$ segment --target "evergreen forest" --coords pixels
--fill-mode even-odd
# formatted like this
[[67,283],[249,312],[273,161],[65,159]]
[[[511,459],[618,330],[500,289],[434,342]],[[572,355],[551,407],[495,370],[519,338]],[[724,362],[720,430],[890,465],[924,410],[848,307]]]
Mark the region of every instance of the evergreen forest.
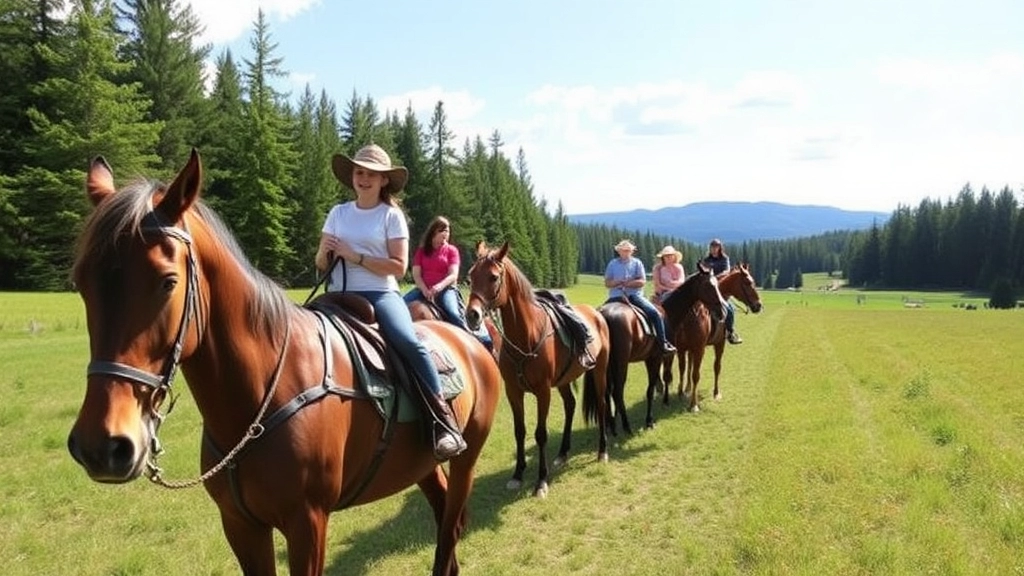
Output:
[[[411,174],[401,202],[409,218],[412,248],[433,216],[448,216],[466,268],[477,240],[511,243],[513,258],[536,286],[560,288],[574,284],[578,273],[601,274],[620,238],[630,238],[650,271],[655,253],[668,243],[680,248],[689,272],[707,248],[675,238],[606,226],[570,224],[561,204],[550,206],[531,180],[525,149],[507,150],[499,131],[458,142],[440,100],[424,122],[412,110],[382,110],[371,95],[314,93],[308,85],[300,94],[282,93],[279,88],[288,72],[263,11],[252,24],[246,54],[212,53],[212,46],[198,44],[203,27],[187,3],[175,0],[0,0],[0,169],[0,290],[66,290],[75,239],[90,209],[82,187],[90,160],[102,155],[113,168],[119,185],[140,177],[169,181],[195,147],[204,162],[204,200],[227,222],[254,265],[284,286],[310,286],[317,278],[312,263],[324,217],[332,204],[352,198],[330,173],[331,156],[352,153],[369,142],[380,144]],[[899,207],[885,223],[863,231],[839,231],[806,238],[725,244],[733,262],[748,261],[759,284],[767,288],[801,288],[804,272],[827,272],[846,277],[855,287],[948,288],[988,291],[995,286],[1024,287],[1024,210],[1013,189],[975,193],[969,184],[947,201],[924,199],[917,208]],[[204,65],[212,57],[215,65],[209,78]]]

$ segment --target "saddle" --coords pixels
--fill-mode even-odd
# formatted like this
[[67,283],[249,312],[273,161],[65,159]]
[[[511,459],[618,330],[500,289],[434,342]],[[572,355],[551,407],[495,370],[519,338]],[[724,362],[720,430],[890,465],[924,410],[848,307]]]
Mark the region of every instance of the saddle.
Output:
[[[382,418],[388,419],[396,401],[399,407],[397,419],[402,422],[417,420],[420,413],[419,403],[398,402],[398,395],[419,398],[421,388],[414,380],[415,374],[385,340],[379,329],[372,305],[363,297],[351,293],[327,292],[308,303],[305,307],[322,315],[341,338],[348,352],[355,375],[353,386],[373,399]],[[450,355],[441,343],[421,326],[414,325],[417,336],[423,343],[440,376],[443,394],[446,399],[454,398],[464,389],[465,384]],[[410,407],[403,412],[402,406]]]
[[593,341],[594,337],[586,323],[569,303],[564,294],[555,293],[545,289],[535,289],[534,293],[543,309],[547,312],[552,321],[561,341],[575,353],[586,349],[589,343]]
[[619,303],[629,307],[633,311],[639,322],[643,334],[648,337],[656,337],[656,332],[652,324],[645,311],[641,308],[633,304],[625,297],[609,298],[604,304]]

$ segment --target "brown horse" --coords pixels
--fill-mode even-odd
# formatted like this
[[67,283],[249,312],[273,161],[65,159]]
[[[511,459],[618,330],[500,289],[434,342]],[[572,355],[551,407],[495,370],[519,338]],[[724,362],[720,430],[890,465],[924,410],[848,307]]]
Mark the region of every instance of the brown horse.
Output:
[[[700,371],[706,346],[713,346],[715,351],[713,396],[716,401],[721,399],[719,380],[723,356],[726,345],[724,322],[713,323],[706,307],[698,305],[668,328],[674,336],[674,343],[677,347],[680,366],[679,395],[685,399],[687,411],[699,412],[698,386],[700,379]],[[736,298],[755,314],[763,310],[756,284],[745,263],[733,267],[718,278],[719,288],[724,298]],[[672,379],[672,367],[673,357],[665,359],[664,370],[665,383],[663,401],[666,406],[669,402],[669,392]]]
[[[169,187],[141,181],[116,192],[110,169],[100,157],[91,164],[86,189],[95,208],[80,238],[73,276],[85,305],[91,353],[84,401],[67,441],[70,453],[94,481],[114,483],[130,482],[143,474],[164,485],[179,487],[202,483],[218,507],[224,532],[244,575],[275,575],[274,528],[283,533],[291,575],[323,574],[328,521],[331,511],[375,501],[417,484],[429,501],[437,526],[433,575],[453,575],[460,572],[454,549],[466,523],[466,503],[473,485],[474,467],[491,428],[500,392],[500,376],[495,363],[471,335],[443,322],[417,322],[416,332],[461,375],[466,388],[452,403],[469,449],[450,461],[448,475],[435,459],[421,423],[387,423],[377,404],[352,385],[359,380],[354,366],[368,366],[365,354],[351,355],[331,317],[293,304],[284,291],[250,265],[223,223],[199,198],[202,170],[196,151]],[[184,484],[167,483],[156,463],[161,404],[168,395],[178,363],[204,421],[200,478]]]
[[[629,363],[643,361],[647,370],[648,382],[646,393],[647,404],[645,428],[654,427],[653,400],[656,389],[662,384],[658,374],[663,362],[663,355],[654,335],[645,330],[639,315],[643,313],[624,300],[615,299],[604,303],[598,309],[610,328],[611,356],[608,367],[609,395],[608,408],[610,413],[607,420],[613,434],[615,434],[615,414],[620,416],[625,434],[633,434],[624,403],[624,390]],[[706,309],[717,310],[724,317],[726,304],[718,289],[716,277],[705,266],[698,266],[698,272],[687,278],[671,295],[672,310],[687,309],[702,302]],[[665,304],[671,298],[666,294],[661,307],[668,314]],[[615,413],[611,414],[613,404]]]
[[571,384],[579,375],[584,375],[583,408],[585,423],[596,419],[598,426],[598,460],[608,460],[605,424],[606,371],[609,351],[608,326],[594,308],[587,305],[572,305],[573,310],[583,319],[594,338],[588,347],[597,364],[592,369],[586,370],[571,347],[560,338],[557,324],[539,301],[530,282],[508,255],[509,246],[506,241],[499,250],[490,250],[481,242],[477,248],[478,258],[468,273],[471,291],[466,313],[469,326],[475,330],[490,311],[497,310],[500,315],[503,341],[498,363],[505,385],[505,392],[513,413],[516,448],[516,465],[508,487],[515,490],[521,486],[526,464],[524,442],[525,438],[524,397],[528,391],[537,398],[537,425],[534,436],[539,452],[539,469],[534,495],[547,496],[549,477],[546,450],[548,436],[546,424],[551,400],[551,390],[556,387],[562,398],[565,418],[561,445],[553,466],[561,466],[566,460],[571,444],[572,425],[576,403]]
[[[442,311],[436,304],[422,300],[416,300],[407,303],[411,315],[414,321],[429,320],[445,321]],[[491,339],[491,353],[496,361],[499,356],[502,341],[500,332],[494,322],[489,318],[485,318],[483,324],[484,328],[487,332]]]

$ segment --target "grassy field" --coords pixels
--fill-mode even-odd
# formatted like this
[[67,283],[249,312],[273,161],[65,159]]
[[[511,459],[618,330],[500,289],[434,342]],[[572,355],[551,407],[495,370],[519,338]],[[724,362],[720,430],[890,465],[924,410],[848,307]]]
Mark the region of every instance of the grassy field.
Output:
[[[804,292],[763,291],[764,313],[739,316],[737,326],[747,342],[726,350],[722,401],[705,400],[701,414],[682,414],[679,401],[657,411],[658,427],[614,442],[609,464],[595,462],[596,433],[577,420],[573,458],[555,476],[548,499],[505,488],[514,460],[510,413],[504,403],[478,469],[477,485],[470,502],[471,524],[458,549],[464,574],[494,575],[831,574],[1024,574],[1024,311],[964,310],[959,303],[982,304],[977,296],[953,293],[824,291],[829,279],[807,274]],[[0,547],[4,575],[223,575],[239,573],[222,535],[215,508],[201,488],[170,492],[143,481],[120,487],[92,484],[67,454],[64,441],[82,399],[88,351],[83,305],[75,294],[2,294],[0,298]],[[386,501],[334,514],[329,532],[328,575],[428,573],[434,544],[432,523],[424,499],[412,489]],[[200,418],[186,392],[160,432],[167,453],[161,461],[170,480],[196,476]],[[635,363],[626,390],[633,423],[642,422],[644,369]],[[599,304],[605,295],[598,278],[587,277],[567,293],[572,301]],[[561,416],[551,418],[552,442],[557,442]],[[283,548],[279,550],[279,572],[286,573]],[[701,391],[709,395],[709,367]],[[528,481],[537,472],[531,455]]]

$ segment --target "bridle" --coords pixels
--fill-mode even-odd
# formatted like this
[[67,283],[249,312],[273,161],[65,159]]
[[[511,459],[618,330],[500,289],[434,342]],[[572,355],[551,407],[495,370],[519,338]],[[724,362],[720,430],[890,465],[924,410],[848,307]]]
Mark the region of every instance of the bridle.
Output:
[[741,268],[742,276],[739,283],[741,292],[739,300],[742,305],[744,313],[748,313],[747,307],[749,302],[753,302],[754,299],[750,292],[747,280],[749,277],[749,273]]
[[[468,275],[471,277],[478,264],[483,260],[498,268],[498,277],[493,299],[486,298],[478,292],[471,290],[471,299],[474,295],[483,305],[485,316],[490,316],[496,313],[496,307],[494,302],[502,298],[503,292],[507,288],[504,262],[495,260],[492,256],[488,255],[477,261],[470,269]],[[531,351],[526,351],[516,345],[503,330],[503,323],[495,323],[495,327],[502,338],[502,350],[506,350],[510,347],[517,352],[521,359],[516,365],[519,382],[525,381],[524,366],[528,360],[539,356],[538,352],[548,338],[554,334],[554,327],[539,338],[538,342]],[[505,291],[503,300],[508,301],[508,295]]]
[[[186,304],[179,321],[178,330],[172,347],[158,375],[117,361],[92,359],[87,366],[87,376],[111,376],[125,379],[152,389],[154,400],[167,396],[171,396],[171,401],[166,412],[159,412],[159,402],[154,401],[151,405],[146,421],[149,428],[151,443],[151,454],[155,456],[163,451],[157,436],[157,432],[161,423],[173,408],[176,399],[172,394],[172,385],[182,353],[185,339],[190,323],[197,314],[199,293],[198,286],[198,268],[193,250],[192,237],[187,228],[187,224],[182,228],[165,224],[152,209],[140,222],[140,230],[141,234],[154,233],[180,240],[187,248],[187,278],[185,299]],[[197,331],[201,328],[197,321]]]
[[185,298],[186,302],[173,345],[158,375],[120,362],[109,360],[90,360],[87,369],[87,376],[99,375],[123,378],[152,389],[154,399],[164,396],[171,396],[171,401],[165,413],[159,410],[160,403],[154,400],[145,419],[149,432],[151,444],[145,474],[151,481],[166,488],[176,489],[194,486],[204,482],[230,464],[249,442],[261,436],[266,429],[261,422],[269,407],[277,386],[290,340],[291,326],[287,323],[283,342],[277,362],[266,393],[252,423],[234,448],[227,452],[220,462],[195,479],[183,482],[170,482],[162,478],[162,470],[157,463],[157,458],[163,451],[157,433],[160,425],[173,408],[176,399],[172,394],[172,384],[179,365],[190,323],[195,319],[198,341],[203,340],[203,323],[198,320],[200,292],[198,284],[198,266],[195,258],[193,240],[186,223],[181,227],[165,224],[152,209],[140,222],[140,232],[157,234],[181,241],[187,247],[187,281]]

